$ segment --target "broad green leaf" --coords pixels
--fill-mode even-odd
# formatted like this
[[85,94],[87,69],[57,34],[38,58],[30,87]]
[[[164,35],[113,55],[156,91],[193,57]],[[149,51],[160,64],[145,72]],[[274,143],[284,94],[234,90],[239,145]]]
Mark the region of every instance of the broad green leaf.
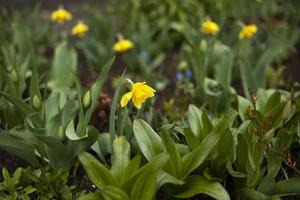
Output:
[[24,117],[28,114],[33,113],[34,111],[31,107],[20,99],[9,94],[4,92],[0,91],[0,95],[7,99],[9,101],[19,110],[21,115]]
[[153,159],[137,170],[129,177],[127,181],[122,184],[122,187],[124,191],[130,192],[132,187],[134,183],[137,179],[142,174],[146,171],[148,172],[153,170],[158,173],[165,165],[169,158],[169,157],[166,153],[162,153],[158,155],[152,158]]
[[159,188],[165,184],[169,183],[173,185],[183,185],[185,182],[181,180],[180,180],[173,176],[168,173],[167,173],[164,171],[160,171],[158,177],[157,184],[158,182],[158,188]]
[[243,86],[244,93],[247,98],[250,98],[249,89],[255,93],[256,93],[257,90],[256,79],[254,76],[253,70],[248,60],[244,59],[245,58],[240,58],[239,62],[240,70]]
[[291,178],[291,179],[280,181],[275,184],[275,188],[273,194],[271,195],[282,196],[291,195],[300,194],[300,179],[298,178]]
[[80,162],[83,166],[87,175],[92,182],[100,189],[101,189],[107,186],[118,186],[118,184],[109,170],[95,158],[91,155],[89,153],[83,152],[78,155],[78,157]]
[[68,143],[68,149],[70,158],[73,159],[81,152],[88,149],[89,148],[95,143],[99,135],[98,129],[97,129],[91,125],[87,127],[86,130],[87,137],[82,138],[78,140],[73,140],[75,141],[69,140]]
[[127,140],[125,136],[118,136],[120,137],[116,137],[113,143],[113,147],[112,162],[111,172],[116,178],[121,174],[122,174],[125,169],[128,165],[130,161],[130,153],[131,153],[130,149],[130,145]]
[[130,194],[130,199],[133,200],[142,200],[140,199],[147,200],[152,200],[154,197],[156,191],[157,181],[156,183],[156,178],[158,171],[154,169],[148,168],[147,169],[140,173],[133,185]]
[[111,186],[105,186],[107,187],[103,187],[101,191],[101,195],[103,196],[104,200],[129,200],[129,197],[128,196],[124,191],[117,187]]
[[201,125],[201,121],[202,111],[195,106],[194,105],[190,105],[188,111],[188,118],[189,126],[190,126],[192,131],[199,139],[203,139],[205,136],[203,134]]
[[269,175],[268,175],[264,177],[260,183],[257,189],[260,192],[267,195],[272,195],[273,191],[274,193],[275,186],[274,188],[276,181],[275,183],[275,179]]
[[238,96],[238,111],[240,118],[241,116],[242,121],[246,121],[246,112],[250,110],[248,109],[254,109],[251,107],[253,107],[251,103],[248,99],[244,98],[245,97]]
[[139,168],[141,164],[141,157],[142,156],[138,155],[136,156],[131,160],[130,161],[127,166],[123,166],[125,167],[123,171],[122,170],[122,174],[118,177],[120,179],[120,183],[121,185],[129,180],[129,179]]
[[237,171],[236,171],[232,168],[232,164],[228,161],[226,164],[226,167],[229,173],[230,174],[234,177],[239,178],[246,178],[247,176],[247,174],[243,172]]
[[272,176],[274,178],[276,177],[281,167],[282,162],[284,158],[282,156],[285,152],[290,146],[292,144],[293,134],[289,132],[283,131],[285,130],[280,130],[277,135],[276,137],[276,141],[274,146],[268,153],[267,159],[268,165],[268,175]]
[[99,192],[95,193],[89,193],[79,197],[78,200],[104,200],[104,199]]
[[210,121],[208,117],[206,112],[203,112],[195,106],[194,105],[190,105],[189,107],[188,114],[188,121],[192,131],[200,140],[201,141],[213,128],[213,126]]
[[110,134],[108,133],[101,133],[98,137],[97,142],[95,143],[91,146],[92,150],[94,150],[98,155],[100,159],[104,162],[106,162],[105,161],[104,157],[112,152],[110,144]]
[[216,128],[203,139],[199,147],[183,157],[183,164],[184,164],[182,176],[184,177],[201,165],[215,147],[223,136],[226,131],[232,124],[234,120],[236,115],[235,112],[232,112],[232,111],[225,114],[217,125]]
[[139,147],[144,155],[149,161],[154,157],[162,152],[163,152],[162,146],[161,139],[153,129],[145,121],[140,119],[136,119],[133,124],[133,127],[134,135],[139,146]]
[[229,90],[231,85],[231,77],[232,73],[234,56],[231,50],[228,46],[218,43],[216,43],[214,47],[214,53],[213,51],[215,63],[214,68],[215,66],[215,78],[225,89]]
[[162,140],[166,151],[169,155],[170,159],[169,161],[169,165],[166,166],[167,169],[171,169],[170,170],[173,176],[177,177],[175,178],[179,178],[181,177],[182,169],[183,166],[182,159],[176,146],[174,142],[171,138],[166,128],[163,128],[162,131]]
[[67,88],[71,86],[72,86],[74,79],[73,81],[73,76],[71,72],[76,70],[77,60],[77,55],[74,49],[69,46],[66,42],[62,42],[56,47],[54,55],[53,65],[51,71],[51,82],[53,83],[49,83],[50,85],[53,89],[62,88]]
[[25,160],[34,166],[36,166],[38,165],[38,161],[36,158],[34,151],[34,146],[33,146],[22,141],[12,136],[9,133],[3,132],[1,133],[0,134],[0,149],[1,149],[10,153],[14,154],[19,157]]
[[266,195],[260,192],[250,188],[244,188],[240,190],[237,193],[237,199],[250,200],[267,200],[267,199]]
[[265,115],[268,115],[277,105],[281,103],[281,94],[277,91],[273,93],[268,99],[266,103],[262,109],[259,110]]
[[192,149],[192,150],[196,148],[200,145],[200,142],[196,135],[194,134],[193,133],[190,129],[186,128],[184,130],[184,135],[186,139],[186,141],[190,149]]
[[208,180],[204,177],[202,176],[189,176],[185,181],[186,183],[178,189],[183,190],[178,194],[174,195],[175,197],[180,198],[187,198],[192,197],[198,194],[205,194],[214,198],[214,199],[221,200],[230,200],[230,197],[228,193],[225,189],[219,182],[215,181]]
[[71,165],[71,162],[69,154],[67,149],[66,146],[57,139],[53,137],[49,136],[35,134],[36,136],[45,146],[48,158],[51,166],[55,168],[58,168],[69,169]]

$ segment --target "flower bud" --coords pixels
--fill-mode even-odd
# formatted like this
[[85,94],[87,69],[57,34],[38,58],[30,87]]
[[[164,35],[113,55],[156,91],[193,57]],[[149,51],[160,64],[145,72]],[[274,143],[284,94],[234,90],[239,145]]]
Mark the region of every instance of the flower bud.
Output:
[[85,109],[89,108],[89,107],[91,104],[91,94],[90,90],[88,91],[87,91],[83,98],[83,106]]
[[261,139],[264,141],[268,141],[273,137],[275,133],[275,129],[273,128],[271,129],[263,135]]
[[62,140],[65,138],[64,129],[62,125],[60,125],[58,129],[58,137]]
[[39,96],[35,94],[33,98],[32,103],[33,108],[37,110],[38,109],[39,109],[41,105],[41,101],[39,97],[37,97]]
[[202,39],[204,40],[201,40],[199,47],[202,52],[206,52],[208,44],[207,46],[207,44],[206,40]]
[[184,61],[180,62],[180,63],[177,68],[178,68],[178,71],[186,71],[188,68],[188,63],[185,61]]
[[287,119],[291,111],[291,100],[289,100],[285,106],[282,113],[282,116],[284,120]]
[[10,74],[10,78],[13,83],[17,83],[18,81],[18,76],[15,70],[13,70]]

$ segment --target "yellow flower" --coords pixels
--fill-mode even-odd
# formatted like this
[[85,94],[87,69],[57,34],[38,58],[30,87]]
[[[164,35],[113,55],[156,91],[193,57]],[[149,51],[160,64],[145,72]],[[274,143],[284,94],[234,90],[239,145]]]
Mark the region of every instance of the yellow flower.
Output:
[[80,37],[84,37],[86,34],[89,28],[87,25],[82,22],[78,22],[72,29],[72,35],[74,35]]
[[257,26],[253,24],[245,26],[244,26],[242,30],[240,31],[239,35],[239,39],[241,40],[245,38],[252,38],[257,31]]
[[207,34],[214,35],[216,35],[220,30],[218,24],[210,20],[207,20],[203,22],[202,25],[202,31]]
[[133,48],[134,45],[133,44],[130,40],[126,39],[120,39],[119,41],[115,43],[113,47],[114,51],[123,53],[128,51],[129,49]]
[[121,106],[121,107],[125,107],[132,98],[133,105],[137,108],[140,109],[143,103],[149,98],[154,96],[155,90],[146,84],[146,82],[142,82],[132,83],[131,81],[131,91],[123,95],[120,102]]
[[51,17],[52,21],[60,23],[65,23],[63,22],[68,21],[72,19],[72,14],[66,10],[62,7],[61,7],[56,10],[52,12]]

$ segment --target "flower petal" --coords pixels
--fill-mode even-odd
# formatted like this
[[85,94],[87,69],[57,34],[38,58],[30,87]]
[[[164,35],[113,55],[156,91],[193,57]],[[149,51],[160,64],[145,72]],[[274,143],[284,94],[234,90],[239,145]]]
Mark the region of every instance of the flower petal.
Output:
[[134,105],[137,109],[140,109],[142,105],[143,101],[141,100],[143,99],[137,98],[134,96],[133,95],[132,101]]
[[121,106],[121,107],[125,107],[128,103],[132,97],[133,93],[132,91],[130,92],[129,92],[123,95],[120,102]]

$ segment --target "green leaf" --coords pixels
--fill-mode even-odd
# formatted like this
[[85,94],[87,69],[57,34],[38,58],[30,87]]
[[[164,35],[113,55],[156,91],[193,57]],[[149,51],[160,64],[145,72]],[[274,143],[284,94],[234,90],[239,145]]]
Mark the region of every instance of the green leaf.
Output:
[[102,188],[101,194],[105,200],[129,200],[129,198],[127,194],[122,190],[119,188],[112,186],[107,186]]
[[280,129],[276,137],[276,141],[274,146],[268,153],[267,159],[268,167],[268,175],[272,176],[274,178],[276,177],[281,167],[282,162],[284,158],[282,156],[290,146],[292,143],[293,138],[293,134],[289,132],[287,132],[282,129]]
[[215,66],[215,78],[225,89],[229,90],[231,85],[231,77],[232,73],[234,56],[231,50],[228,46],[218,43],[216,43],[213,51],[215,63],[214,68]]
[[146,171],[148,172],[153,170],[159,172],[165,165],[169,158],[169,157],[166,153],[162,153],[157,156],[156,156],[150,161],[145,165],[134,172],[127,181],[122,184],[122,188],[126,191],[128,192],[132,190],[131,189],[134,183],[137,179],[142,174]]
[[192,131],[200,140],[201,141],[213,128],[213,126],[210,121],[208,117],[206,112],[203,112],[195,106],[194,105],[190,105],[188,111],[188,121]]
[[201,176],[191,176],[187,178],[185,182],[186,182],[180,189],[182,190],[181,193],[174,195],[175,197],[180,198],[187,198],[192,197],[198,194],[205,194],[214,198],[218,200],[230,200],[230,197],[228,193],[225,189],[219,182],[215,181],[207,180],[205,177]]
[[54,55],[53,65],[51,71],[51,81],[53,81],[53,85],[52,87],[53,89],[62,88],[69,88],[73,83],[73,76],[71,72],[76,70],[77,60],[77,55],[74,49],[68,46],[67,42],[62,42],[56,47]]
[[4,92],[0,91],[0,95],[1,95],[14,105],[20,112],[20,113],[23,117],[23,118],[27,115],[34,112],[34,110],[27,104],[20,99],[9,94]]
[[240,118],[241,116],[242,121],[246,121],[246,115],[249,108],[252,108],[252,106],[251,102],[247,99],[243,97],[239,96],[238,97],[238,111]]
[[101,195],[101,194],[97,192],[98,193],[89,193],[79,197],[78,200],[104,200],[104,199]]
[[8,133],[4,132],[1,132],[0,135],[0,149],[1,149],[8,152],[13,154],[25,160],[34,166],[36,166],[38,165],[38,161],[36,158],[34,151],[34,146],[33,146],[22,141],[12,136]]
[[98,96],[99,96],[101,90],[107,77],[109,71],[114,61],[115,57],[114,57],[110,60],[104,65],[102,70],[96,81],[92,86],[90,89],[91,93],[91,100],[92,104],[91,105],[85,112],[85,114],[83,114],[83,108],[80,99],[80,107],[81,111],[80,114],[80,118],[76,131],[77,135],[81,137],[84,136],[85,132],[85,129],[88,125],[90,121],[91,117],[96,105]]
[[183,170],[183,174],[182,172],[183,177],[187,176],[187,175],[201,165],[211,152],[216,146],[225,133],[227,129],[231,126],[234,120],[236,115],[235,112],[232,112],[232,111],[225,114],[217,125],[216,128],[203,139],[199,147],[183,157],[183,161],[184,165]]
[[128,181],[131,176],[138,170],[141,164],[141,157],[142,156],[138,155],[136,156],[129,162],[127,166],[125,166],[124,170],[123,170],[121,175],[119,176],[120,182],[121,185]]
[[111,173],[110,172],[105,166],[101,164],[98,160],[88,153],[84,152],[81,152],[78,157],[80,162],[83,166],[87,175],[92,182],[100,189],[101,189],[107,186],[117,186],[118,184]]
[[202,139],[206,136],[204,136],[202,131],[200,130],[202,129],[201,125],[201,121],[202,111],[195,106],[193,105],[189,105],[188,112],[188,117],[189,127],[190,125],[192,132],[200,139]]
[[244,188],[240,190],[237,193],[237,199],[250,200],[265,200],[267,199],[266,195],[253,189],[249,188]]
[[254,76],[253,70],[248,60],[241,58],[240,58],[239,62],[240,70],[243,86],[244,93],[247,98],[250,98],[249,89],[255,93],[256,93],[257,90],[256,79]]
[[300,179],[298,178],[293,178],[291,179],[280,181],[275,184],[275,188],[273,194],[271,195],[282,196],[291,195],[300,194]]
[[105,163],[105,156],[109,154],[111,154],[112,150],[111,151],[110,141],[110,137],[109,133],[101,133],[98,137],[97,142],[94,143],[91,147],[91,149],[95,151],[103,163],[104,161]]
[[156,184],[157,186],[156,180],[157,170],[154,170],[150,168],[147,168],[149,169],[142,171],[133,185],[130,194],[131,200],[142,200],[140,199],[147,200],[152,200],[155,194],[156,188]]
[[125,169],[128,165],[130,160],[130,145],[126,139],[126,137],[124,136],[119,136],[121,137],[116,137],[113,144],[113,149],[112,162],[111,173],[115,176],[113,177],[117,177],[121,174],[122,174]]
[[196,148],[200,145],[200,142],[196,135],[194,134],[193,133],[190,129],[186,128],[184,130],[184,135],[186,139],[186,141],[190,149],[194,150]]
[[78,140],[71,141],[71,140],[68,141],[68,145],[69,155],[71,159],[73,159],[82,151],[86,150],[92,146],[96,141],[99,135],[99,130],[94,127],[90,125],[86,129],[87,136]]
[[147,160],[151,160],[154,157],[162,152],[163,152],[161,140],[160,138],[155,131],[151,128],[149,124],[143,120],[139,119],[136,119],[133,124],[133,127],[134,135],[137,141],[139,147],[143,153]]
[[176,178],[180,178],[181,177],[182,169],[183,166],[182,159],[176,146],[174,142],[171,138],[166,128],[163,128],[162,131],[162,140],[166,151],[169,155],[170,159],[169,161],[169,165],[165,166],[169,169],[171,169],[172,175],[176,177]]
[[180,180],[173,176],[168,173],[164,172],[165,171],[160,171],[159,173],[157,183],[158,181],[158,188],[159,188],[165,184],[169,183],[173,185],[183,185],[185,182],[181,180]]

